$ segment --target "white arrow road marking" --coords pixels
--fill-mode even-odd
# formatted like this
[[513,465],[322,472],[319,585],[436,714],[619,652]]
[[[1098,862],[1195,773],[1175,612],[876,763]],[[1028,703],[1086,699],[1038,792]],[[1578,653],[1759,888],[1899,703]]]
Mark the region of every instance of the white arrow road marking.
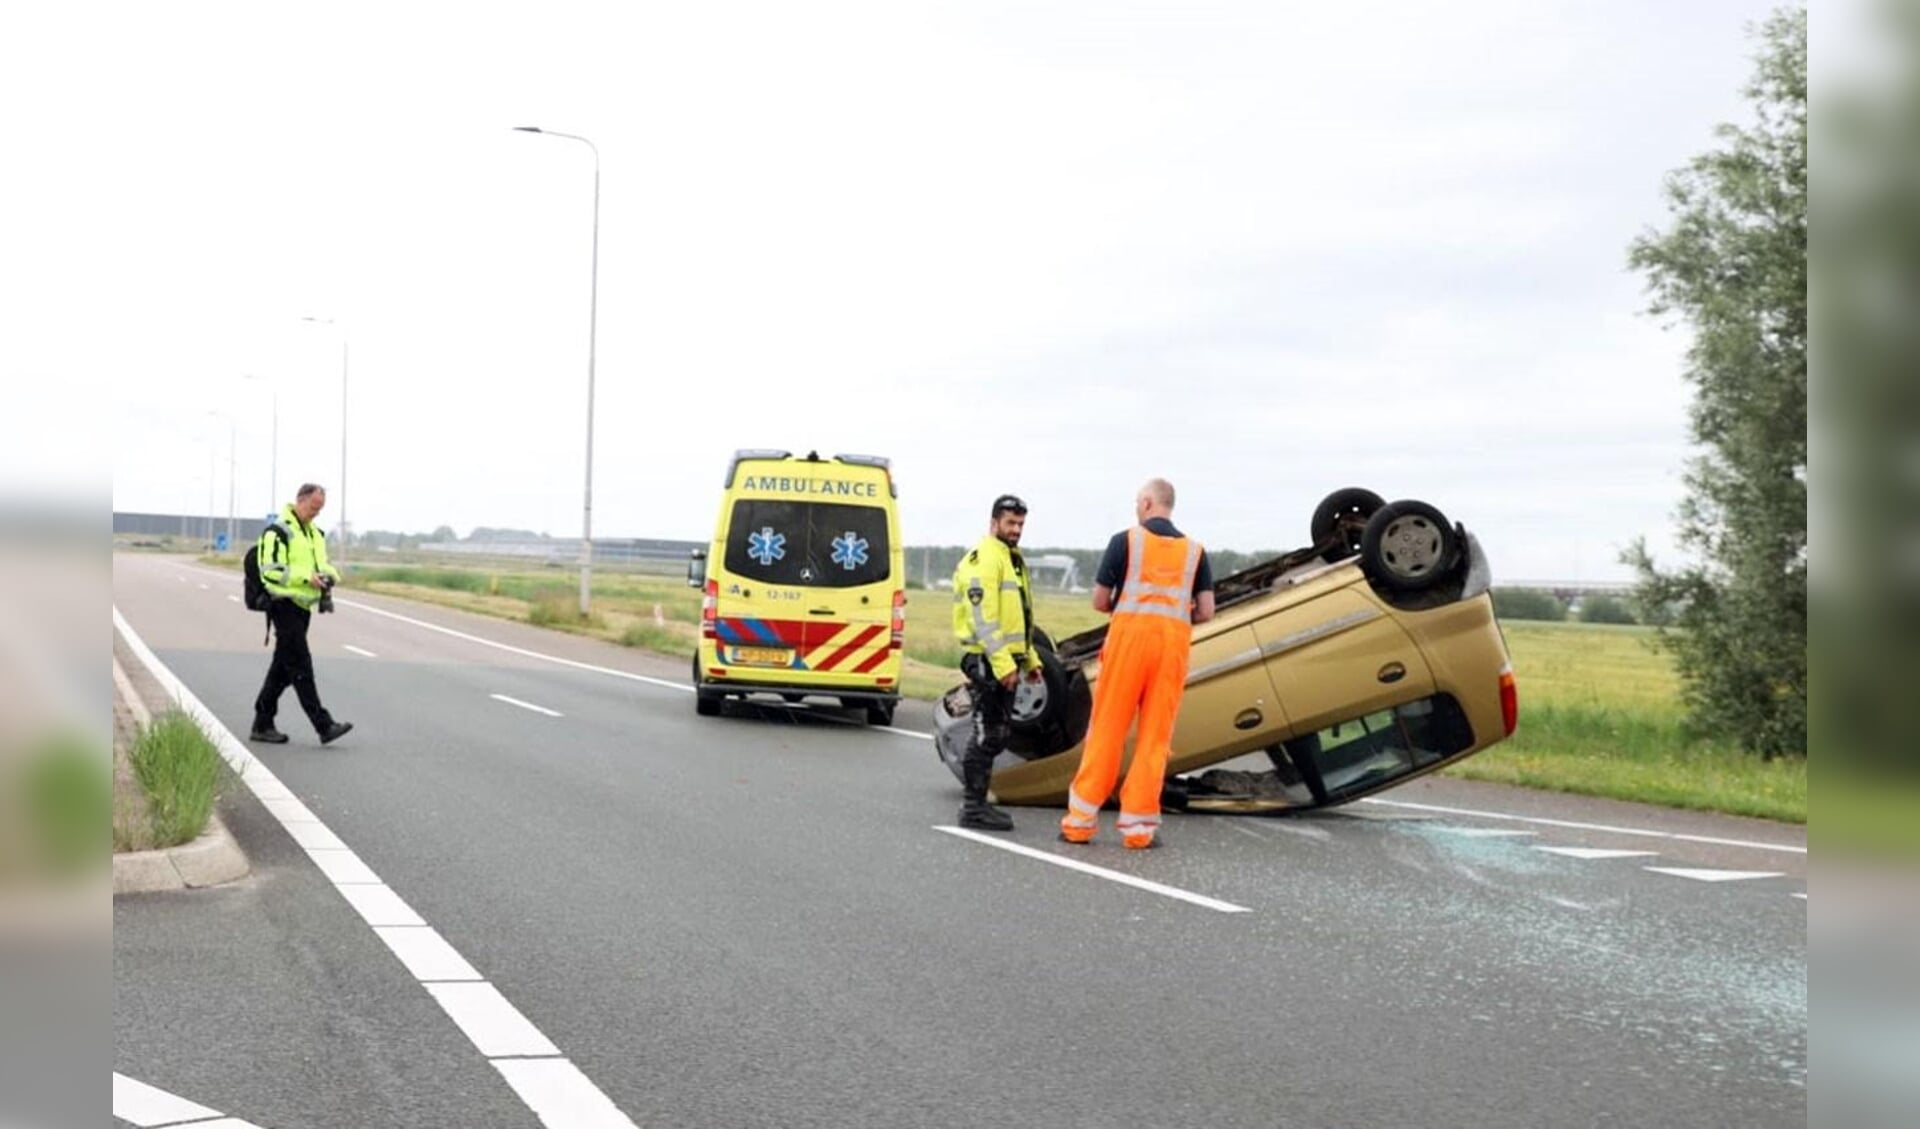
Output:
[[377,654],[350,644],[342,644],[343,648],[348,651],[369,658],[378,658]]
[[1534,846],[1535,850],[1583,860],[1598,860],[1637,857],[1657,857],[1659,852],[1621,849],[1570,847]]
[[1734,871],[1730,870],[1651,867],[1644,867],[1648,871],[1701,881],[1715,883],[1777,877],[1784,876],[1779,872]]
[[112,1114],[114,1118],[129,1122],[144,1129],[190,1124],[196,1129],[259,1129],[248,1122],[224,1117],[221,1113],[116,1072],[112,1074]]
[[[544,1124],[635,1129],[632,1122],[491,984],[397,895],[212,714],[184,683],[154,655],[115,606],[113,622],[130,649],[180,707],[197,721],[240,777],[400,961]],[[194,1129],[246,1129],[244,1123],[204,1122],[219,1113],[204,1109]],[[115,1116],[120,1115],[121,1076],[115,1075]],[[142,1126],[171,1125],[178,1121],[145,1121],[127,1117]]]
[[1103,868],[969,830],[951,826],[934,826],[935,830],[1083,873],[1225,913],[1240,913],[1251,912],[1249,908]]
[[502,694],[494,693],[489,695],[490,698],[521,708],[553,717],[559,717],[563,716],[560,712],[519,700]]

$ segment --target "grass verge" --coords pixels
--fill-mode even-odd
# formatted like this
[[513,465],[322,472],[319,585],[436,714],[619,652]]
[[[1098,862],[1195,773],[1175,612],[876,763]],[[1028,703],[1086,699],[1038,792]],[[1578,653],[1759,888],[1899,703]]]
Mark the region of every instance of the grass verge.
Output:
[[190,716],[176,709],[159,716],[139,730],[127,752],[128,763],[147,796],[146,845],[154,848],[167,847],[191,841],[203,832],[230,772],[212,742]]

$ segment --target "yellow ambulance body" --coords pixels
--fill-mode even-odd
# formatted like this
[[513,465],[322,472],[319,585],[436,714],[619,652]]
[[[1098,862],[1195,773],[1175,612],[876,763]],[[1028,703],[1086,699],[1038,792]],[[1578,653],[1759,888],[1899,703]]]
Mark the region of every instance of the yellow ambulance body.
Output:
[[697,552],[688,580],[704,589],[701,640],[692,666],[698,714],[719,715],[724,699],[765,693],[791,701],[822,697],[866,712],[869,722],[888,725],[898,704],[902,664],[906,576],[895,489],[887,459],[863,455],[795,456],[783,450],[737,451],[728,468],[715,534],[704,558]]

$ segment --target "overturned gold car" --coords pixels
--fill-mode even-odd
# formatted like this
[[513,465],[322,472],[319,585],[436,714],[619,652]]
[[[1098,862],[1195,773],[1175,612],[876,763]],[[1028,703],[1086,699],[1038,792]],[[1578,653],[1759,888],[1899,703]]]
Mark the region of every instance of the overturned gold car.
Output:
[[[1387,503],[1368,489],[1350,488],[1329,494],[1311,517],[1311,545],[1259,563],[1216,582],[1216,617],[1194,628],[1189,679],[1173,737],[1163,806],[1177,810],[1270,812],[1344,804],[1457,761],[1509,737],[1517,725],[1517,691],[1506,647],[1492,608],[1489,567],[1477,538],[1429,504],[1412,500]],[[1106,630],[1104,626],[1055,642],[1038,635],[1045,680],[1020,684],[1009,747],[996,761],[991,790],[1000,803],[1061,806],[1079,762]],[[935,703],[935,750],[956,777],[972,727],[970,698],[961,685]],[[1271,767],[1237,772],[1211,766],[1263,751]]]

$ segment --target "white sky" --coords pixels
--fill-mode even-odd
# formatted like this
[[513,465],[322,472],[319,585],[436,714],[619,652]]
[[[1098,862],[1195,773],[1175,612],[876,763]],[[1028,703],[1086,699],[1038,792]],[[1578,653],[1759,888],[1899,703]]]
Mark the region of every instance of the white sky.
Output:
[[[893,457],[908,543],[971,541],[1002,490],[1030,500],[1029,544],[1095,547],[1130,519],[1134,488],[1155,473],[1176,482],[1182,527],[1221,548],[1292,548],[1320,496],[1346,484],[1429,501],[1479,533],[1501,578],[1625,579],[1616,553],[1637,534],[1668,554],[1686,450],[1683,336],[1642,315],[1643,283],[1624,266],[1628,241],[1666,218],[1661,177],[1709,145],[1716,122],[1748,119],[1741,95],[1765,1],[1689,0],[994,5],[876,4],[45,4],[9,6],[0,35],[0,93],[11,107],[1,307],[8,312],[8,401],[50,402],[108,436],[116,510],[199,511],[227,512],[229,426],[236,435],[238,511],[258,515],[305,478],[326,482],[356,529],[513,526],[577,536],[581,519],[592,167],[584,145],[508,131],[525,123],[592,137],[602,160],[594,531],[600,536],[706,537],[728,453],[752,445]],[[28,483],[72,438],[51,426],[10,437],[0,471]],[[302,316],[334,318],[350,345],[348,479],[341,479],[340,335]],[[279,389],[278,482],[269,482],[271,386]]]

